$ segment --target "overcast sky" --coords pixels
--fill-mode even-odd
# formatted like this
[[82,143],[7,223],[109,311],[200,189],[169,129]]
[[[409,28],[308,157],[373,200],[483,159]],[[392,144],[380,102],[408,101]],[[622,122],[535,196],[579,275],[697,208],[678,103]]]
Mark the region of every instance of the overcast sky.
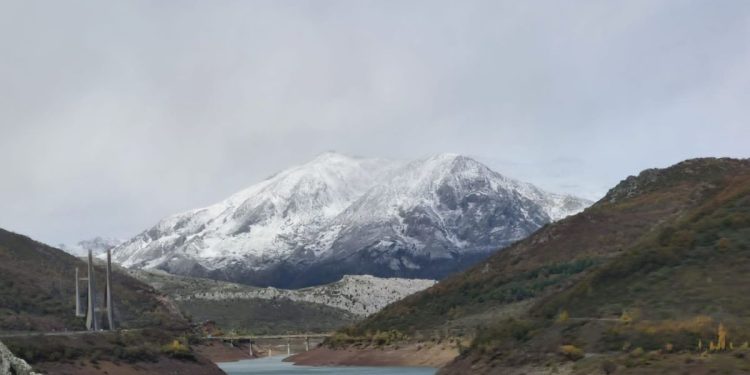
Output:
[[750,0],[662,1],[343,1],[0,1],[0,226],[52,244],[103,235],[127,238],[152,225],[165,215],[213,203],[282,169],[303,162],[328,149],[354,155],[407,159],[443,152],[468,154],[501,173],[528,181],[550,190],[597,198],[624,177],[649,167],[663,167],[694,156],[750,157]]

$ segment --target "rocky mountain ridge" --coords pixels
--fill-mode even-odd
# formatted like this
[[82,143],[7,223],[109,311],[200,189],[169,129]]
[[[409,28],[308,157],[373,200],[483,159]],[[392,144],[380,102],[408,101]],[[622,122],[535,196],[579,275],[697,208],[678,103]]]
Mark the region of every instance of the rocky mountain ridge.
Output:
[[434,285],[436,281],[430,280],[387,278],[379,278],[367,275],[348,275],[336,282],[324,285],[293,290],[270,287],[262,288],[220,281],[179,276],[156,271],[138,270],[129,270],[130,274],[168,295],[176,301],[188,303],[195,300],[214,301],[261,299],[268,300],[285,299],[320,304],[344,310],[361,317],[375,313],[391,303]]

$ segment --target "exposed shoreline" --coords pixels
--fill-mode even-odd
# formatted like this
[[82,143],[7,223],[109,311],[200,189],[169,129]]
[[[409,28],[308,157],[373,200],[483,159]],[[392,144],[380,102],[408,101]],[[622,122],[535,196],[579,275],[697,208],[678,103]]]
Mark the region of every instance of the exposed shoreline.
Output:
[[200,345],[194,347],[194,350],[207,359],[214,363],[226,362],[230,362],[253,359],[257,358],[257,355],[251,357],[249,347],[245,344],[239,344],[236,346],[230,346],[217,341],[211,341],[207,343]]
[[140,362],[130,363],[122,361],[102,361],[50,362],[46,362],[34,364],[33,368],[46,374],[73,375],[90,375],[111,374],[126,375],[169,374],[214,375],[225,375],[225,373],[214,363],[204,358],[200,358],[195,361],[183,361],[164,357],[155,362]]
[[321,347],[305,352],[292,355],[283,361],[292,362],[296,365],[321,366],[392,366],[415,367],[426,367],[439,368],[452,361],[459,353],[455,347],[444,345],[410,344],[402,347],[333,349]]

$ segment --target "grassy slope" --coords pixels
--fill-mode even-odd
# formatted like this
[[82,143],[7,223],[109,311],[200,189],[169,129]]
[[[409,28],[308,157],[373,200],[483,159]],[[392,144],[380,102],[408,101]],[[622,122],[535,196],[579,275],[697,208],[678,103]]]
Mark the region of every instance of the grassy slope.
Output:
[[[696,344],[699,337],[710,340],[720,320],[728,325],[733,339],[739,343],[748,338],[747,312],[750,305],[746,292],[750,282],[749,264],[750,188],[750,162],[726,159],[695,159],[661,170],[649,170],[622,182],[603,199],[585,212],[545,227],[529,238],[493,256],[489,260],[430,289],[391,306],[362,323],[343,332],[339,340],[352,340],[347,336],[367,336],[375,331],[395,329],[414,337],[430,331],[457,328],[473,336],[478,324],[481,328],[471,347],[452,366],[464,370],[469,362],[478,374],[483,363],[490,373],[492,366],[538,364],[559,359],[556,353],[562,344],[572,344],[591,352],[600,353],[638,347],[648,350],[672,344],[673,350],[686,350]],[[565,310],[573,318],[564,323],[555,323],[556,315]],[[616,320],[625,311],[637,319],[625,325]],[[501,318],[503,311],[517,318],[510,320]]]
[[[215,366],[193,356],[187,346],[180,346],[176,352],[163,347],[179,337],[185,345],[189,341],[186,335],[190,326],[186,319],[172,311],[169,306],[161,302],[162,296],[146,285],[123,273],[115,272],[113,276],[114,316],[119,328],[132,329],[127,332],[65,337],[46,337],[4,338],[3,342],[15,353],[33,364],[41,364],[45,362],[105,360],[133,362],[158,360],[167,354],[191,360],[188,365],[196,371],[216,372]],[[67,330],[71,331],[84,330],[84,319],[74,317],[74,278],[76,266],[85,273],[85,263],[62,251],[32,240],[27,237],[0,229],[0,332],[19,331],[37,331],[42,332]],[[95,272],[100,288],[104,286],[104,270],[99,266]]]

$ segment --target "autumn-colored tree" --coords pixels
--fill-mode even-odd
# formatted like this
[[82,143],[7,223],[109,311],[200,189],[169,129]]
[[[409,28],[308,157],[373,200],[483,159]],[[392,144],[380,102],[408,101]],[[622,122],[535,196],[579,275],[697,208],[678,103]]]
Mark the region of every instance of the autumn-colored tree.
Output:
[[562,345],[559,349],[560,354],[573,361],[576,361],[583,358],[585,354],[583,350],[573,345]]
[[620,318],[620,321],[625,324],[627,324],[631,323],[637,319],[639,315],[639,310],[637,309],[633,309],[635,310],[624,310]]
[[567,310],[562,310],[558,316],[557,321],[557,322],[562,323],[567,322],[569,319],[569,314]]
[[170,356],[175,358],[190,359],[195,358],[191,352],[190,347],[180,341],[176,339],[171,343],[162,347],[162,352]]
[[723,351],[727,349],[727,338],[728,332],[726,328],[723,324],[724,323],[720,323],[718,330],[718,337],[716,350],[721,351]]

